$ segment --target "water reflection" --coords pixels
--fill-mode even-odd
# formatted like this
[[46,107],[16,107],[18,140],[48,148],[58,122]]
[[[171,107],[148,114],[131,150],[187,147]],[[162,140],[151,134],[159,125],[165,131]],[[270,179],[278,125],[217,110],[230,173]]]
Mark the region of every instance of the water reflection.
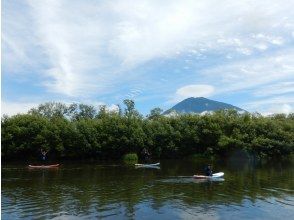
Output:
[[222,178],[204,179],[196,179],[190,176],[177,176],[175,177],[170,177],[163,179],[158,180],[158,182],[174,184],[182,184],[199,183],[205,183],[210,184],[212,182],[222,182],[226,179]]
[[136,169],[132,166],[125,166],[117,164],[91,165],[63,165],[60,169],[48,170],[34,170],[18,167],[3,166],[2,171],[2,219],[60,218],[98,218],[115,219],[119,218],[136,219],[152,219],[156,218],[165,219],[184,219],[198,217],[210,219],[219,218],[228,218],[224,216],[234,216],[238,218],[246,218],[239,213],[245,213],[252,218],[272,218],[280,216],[293,216],[294,198],[293,165],[276,164],[272,166],[266,165],[258,167],[247,164],[237,168],[228,164],[216,164],[214,168],[225,172],[225,179],[201,180],[191,178],[197,171],[202,170],[203,164],[187,161],[161,161],[161,169]]

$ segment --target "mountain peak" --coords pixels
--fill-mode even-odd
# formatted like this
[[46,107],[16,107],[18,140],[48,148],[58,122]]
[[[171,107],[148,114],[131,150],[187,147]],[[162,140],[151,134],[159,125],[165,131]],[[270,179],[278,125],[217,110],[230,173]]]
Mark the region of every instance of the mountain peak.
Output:
[[200,113],[220,110],[229,109],[234,109],[238,111],[244,111],[244,110],[238,107],[225,103],[212,100],[202,97],[191,97],[183,100],[174,106],[170,109],[164,112],[164,114],[168,114],[172,112],[183,113]]
[[190,100],[209,100],[207,98],[203,97],[191,97],[187,98],[181,101]]

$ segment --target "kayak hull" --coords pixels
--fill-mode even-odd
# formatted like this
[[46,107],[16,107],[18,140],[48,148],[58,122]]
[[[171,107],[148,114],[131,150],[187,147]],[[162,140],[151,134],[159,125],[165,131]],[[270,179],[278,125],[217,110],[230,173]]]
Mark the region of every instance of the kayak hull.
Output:
[[44,169],[53,168],[58,168],[60,164],[54,164],[50,165],[30,165],[27,167],[32,168]]
[[220,178],[224,176],[224,173],[222,172],[218,172],[220,173],[216,173],[211,176],[198,175],[194,175],[193,178],[200,179],[211,179]]
[[156,163],[152,164],[135,164],[135,166],[141,167],[145,167],[156,166],[160,166],[160,163]]

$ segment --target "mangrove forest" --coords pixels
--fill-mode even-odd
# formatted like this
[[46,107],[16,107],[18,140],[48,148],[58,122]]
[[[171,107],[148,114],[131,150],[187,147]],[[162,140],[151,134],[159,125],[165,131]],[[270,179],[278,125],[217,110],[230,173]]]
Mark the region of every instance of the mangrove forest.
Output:
[[232,110],[224,110],[203,115],[195,114],[186,114],[174,116],[164,116],[160,108],[152,109],[149,115],[143,116],[136,110],[134,100],[124,100],[124,108],[118,107],[118,111],[110,111],[103,105],[98,111],[94,106],[82,104],[73,104],[69,105],[54,102],[42,104],[26,113],[12,116],[2,116],[1,128],[2,159],[24,161],[30,160],[38,156],[40,148],[49,150],[51,159],[120,159],[128,153],[137,154],[139,158],[143,149],[148,149],[153,158],[181,158],[196,155],[201,155],[207,157],[227,157],[236,152],[241,152],[245,155],[257,158],[279,158],[293,155],[294,145],[294,114],[285,115],[281,114],[272,115],[266,117],[256,113],[242,113]]

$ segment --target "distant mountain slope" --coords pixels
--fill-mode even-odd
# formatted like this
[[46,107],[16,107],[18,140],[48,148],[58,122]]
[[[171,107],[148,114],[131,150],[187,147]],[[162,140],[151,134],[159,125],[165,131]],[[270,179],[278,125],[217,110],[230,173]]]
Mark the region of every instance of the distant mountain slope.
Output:
[[238,107],[225,103],[212,100],[202,97],[198,97],[196,98],[192,97],[184,100],[180,102],[174,106],[170,109],[164,112],[165,115],[169,114],[173,112],[180,113],[200,113],[213,111],[227,109],[234,109],[238,111],[246,111]]

